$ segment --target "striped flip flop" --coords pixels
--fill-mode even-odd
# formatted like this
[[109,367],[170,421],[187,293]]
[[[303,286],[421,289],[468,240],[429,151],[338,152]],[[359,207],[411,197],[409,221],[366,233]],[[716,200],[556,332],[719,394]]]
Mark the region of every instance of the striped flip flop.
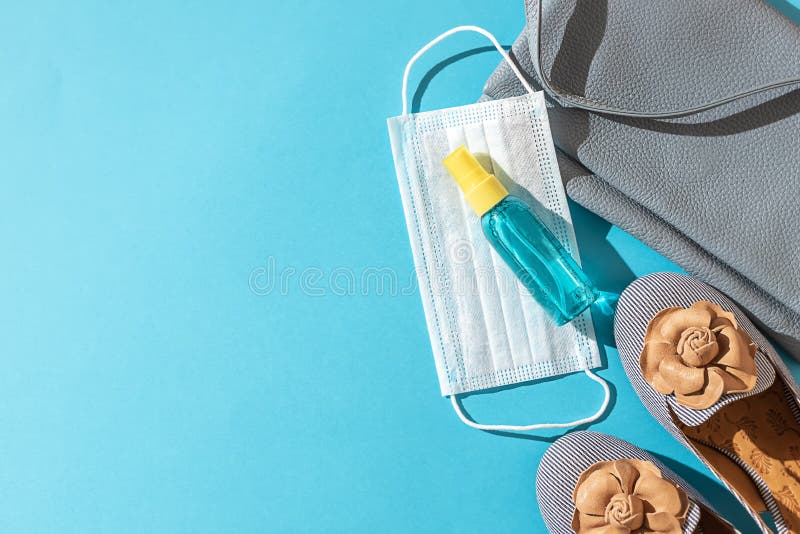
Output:
[[771,344],[731,300],[705,283],[674,273],[658,273],[635,280],[621,295],[616,312],[614,335],[626,374],[646,408],[671,434],[688,448],[710,469],[745,507],[764,533],[772,532],[758,514],[769,510],[779,533],[800,532],[800,389]]
[[671,534],[727,534],[739,532],[715,512],[711,506],[696,490],[649,453],[627,442],[605,434],[580,430],[561,437],[546,451],[539,466],[536,479],[536,492],[540,510],[545,523],[551,533],[562,534],[576,532],[580,534],[622,534],[630,532],[663,532]]

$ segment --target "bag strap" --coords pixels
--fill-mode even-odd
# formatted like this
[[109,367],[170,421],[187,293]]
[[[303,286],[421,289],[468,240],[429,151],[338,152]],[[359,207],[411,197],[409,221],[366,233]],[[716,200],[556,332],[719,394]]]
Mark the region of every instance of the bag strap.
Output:
[[544,74],[541,55],[541,39],[543,24],[543,0],[537,0],[537,13],[536,34],[532,41],[533,49],[531,54],[535,71],[542,83],[543,88],[563,107],[580,109],[601,114],[625,117],[657,119],[677,118],[695,114],[715,108],[746,97],[784,87],[800,84],[800,78],[791,78],[756,87],[696,106],[688,108],[656,112],[648,112],[612,107],[581,96],[562,91],[556,88]]

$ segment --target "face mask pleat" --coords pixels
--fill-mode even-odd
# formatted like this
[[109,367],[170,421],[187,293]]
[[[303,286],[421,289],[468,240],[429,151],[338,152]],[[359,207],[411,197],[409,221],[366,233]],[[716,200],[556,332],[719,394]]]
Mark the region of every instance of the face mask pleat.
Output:
[[429,168],[429,163],[424,161],[423,145],[417,132],[417,124],[413,117],[400,117],[397,123],[390,124],[390,134],[394,151],[398,153],[398,182],[404,207],[412,215],[407,218],[407,227],[414,257],[415,269],[421,294],[438,375],[443,378],[442,391],[450,388],[449,384],[464,376],[464,370],[455,368],[457,361],[453,354],[454,349],[460,346],[459,329],[445,289],[440,282],[440,273],[445,271],[445,258],[439,254],[434,242],[440,232],[439,227],[438,213],[434,213],[429,192],[426,187],[427,177],[425,169]]
[[[498,328],[502,328],[508,341],[509,354],[501,354],[496,357],[498,364],[497,369],[505,373],[509,373],[530,361],[531,355],[527,327],[521,313],[520,297],[524,288],[519,280],[494,249],[488,247],[492,268],[492,277],[497,291],[496,295]],[[491,132],[496,128],[497,120],[487,120],[477,125],[473,125],[468,131],[471,145],[480,147],[479,151],[485,154],[487,168],[501,180],[505,178],[498,158],[502,158],[503,147],[492,141]]]
[[[430,206],[440,223],[436,231],[430,232],[431,252],[442,256],[443,260],[433,273],[438,289],[438,299],[447,305],[449,314],[456,323],[456,332],[452,335],[453,343],[448,349],[450,375],[447,380],[454,389],[464,388],[476,374],[474,361],[482,361],[480,356],[491,352],[491,340],[482,317],[483,308],[470,297],[470,292],[464,289],[474,282],[474,273],[470,256],[466,258],[468,265],[458,259],[458,254],[466,253],[471,241],[462,206],[462,196],[455,183],[447,175],[441,161],[443,153],[448,153],[449,147],[446,131],[442,128],[432,132],[426,131],[418,132],[422,139],[423,157],[427,171],[422,187],[430,200]],[[471,329],[463,329],[463,324],[471,324]]]
[[[472,252],[471,265],[463,265],[472,270],[475,284],[470,287],[471,293],[468,297],[472,304],[481,306],[484,323],[489,339],[489,351],[474,360],[476,364],[475,372],[484,377],[507,369],[513,368],[512,351],[503,319],[501,299],[504,290],[499,283],[496,266],[492,256],[494,252],[488,242],[483,236],[480,220],[464,200],[462,195],[461,207],[465,226],[468,230],[469,241],[466,245]],[[480,123],[469,123],[464,125],[448,129],[449,147],[451,151],[464,144],[472,153],[485,156],[488,151],[482,132]]]
[[[521,367],[531,362],[534,356],[534,340],[528,326],[544,319],[531,311],[525,312],[527,291],[516,276],[510,276],[510,271],[496,252],[492,251],[497,274],[500,281],[500,287],[509,297],[502,300],[505,327],[511,348],[511,354],[512,360],[510,368]],[[492,120],[481,125],[483,133],[494,174],[507,188],[511,188],[512,195],[518,187],[513,178],[512,159],[507,148],[507,140],[504,135],[504,130],[498,121]],[[542,331],[539,327],[533,331]]]

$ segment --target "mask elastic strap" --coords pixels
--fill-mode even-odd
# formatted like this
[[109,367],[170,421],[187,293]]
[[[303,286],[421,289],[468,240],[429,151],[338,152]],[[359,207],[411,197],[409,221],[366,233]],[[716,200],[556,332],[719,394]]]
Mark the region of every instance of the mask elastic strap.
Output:
[[411,68],[417,60],[431,48],[447,37],[456,33],[469,31],[478,33],[489,39],[508,64],[525,89],[531,94],[535,93],[517,66],[511,59],[506,51],[489,31],[477,26],[467,25],[453,28],[440,35],[421,48],[409,61],[404,71],[402,87],[402,97],[403,115],[408,114],[408,80]]
[[583,370],[589,378],[601,385],[604,391],[604,399],[602,405],[596,413],[586,418],[564,423],[550,423],[526,425],[521,426],[513,425],[492,425],[476,423],[470,419],[464,414],[458,401],[455,394],[450,396],[452,405],[460,420],[465,424],[473,428],[481,430],[492,431],[524,432],[543,429],[566,428],[570,428],[593,422],[600,418],[605,413],[610,401],[610,390],[607,382],[589,369],[582,359],[582,364]]

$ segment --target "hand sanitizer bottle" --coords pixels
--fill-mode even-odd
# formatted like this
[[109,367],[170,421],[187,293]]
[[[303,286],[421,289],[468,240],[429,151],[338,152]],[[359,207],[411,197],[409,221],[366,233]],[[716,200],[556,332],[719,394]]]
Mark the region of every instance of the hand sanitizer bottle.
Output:
[[484,234],[497,252],[511,268],[532,295],[559,326],[570,322],[594,302],[599,297],[599,293],[577,263],[553,234],[523,200],[511,195],[494,175],[488,173],[465,147],[461,146],[444,159],[443,163],[462,190],[470,207],[480,217]]

